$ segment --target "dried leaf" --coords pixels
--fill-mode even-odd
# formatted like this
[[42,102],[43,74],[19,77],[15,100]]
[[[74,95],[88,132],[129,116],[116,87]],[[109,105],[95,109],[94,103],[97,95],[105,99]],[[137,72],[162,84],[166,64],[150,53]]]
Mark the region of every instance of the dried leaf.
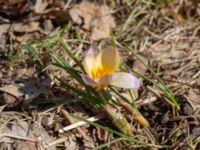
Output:
[[183,110],[184,114],[189,115],[187,116],[192,115],[194,114],[194,110],[191,106],[190,104],[186,103],[183,108]]
[[190,89],[188,93],[188,96],[189,100],[194,108],[196,108],[200,106],[200,93],[199,89]]
[[8,5],[9,6],[18,4],[24,2],[26,0],[9,0],[5,1],[6,5]]
[[6,33],[7,33],[10,26],[9,24],[3,24],[1,25],[0,26],[0,49],[5,49],[6,41],[7,37],[6,39]]
[[45,0],[37,0],[35,6],[34,10],[35,10],[36,13],[43,13],[46,8],[48,5],[47,1]]
[[111,15],[111,10],[108,6],[104,5],[101,5],[99,6],[93,3],[87,2],[88,1],[83,1],[83,2],[79,4],[74,6],[69,12],[70,15],[73,21],[74,22],[80,25],[82,25],[82,28],[86,30],[91,31],[91,39],[94,40],[99,40],[105,38],[109,38],[110,36],[109,32],[110,28],[114,28],[116,25],[114,18]]
[[26,33],[31,32],[40,31],[39,22],[31,22],[27,24],[19,23],[14,25],[14,28],[15,32],[28,32]]
[[42,81],[39,81],[35,78],[29,78],[27,79],[19,80],[18,83],[11,84],[9,85],[5,85],[5,86],[0,88],[0,92],[1,91],[10,95],[16,98],[17,99],[13,99],[15,100],[10,101],[10,96],[4,97],[4,99],[2,99],[4,104],[10,104],[8,105],[14,104],[12,105],[20,103],[18,101],[23,99],[26,101],[30,101],[35,98],[39,96],[41,94],[49,94],[48,86],[49,88],[52,81],[48,78]]
[[8,109],[9,108],[17,107],[21,102],[21,99],[18,99],[12,95],[11,95],[7,93],[3,93],[1,94],[0,95],[0,105],[7,105]]
[[192,131],[192,139],[196,139],[196,138],[200,137],[200,127],[195,127]]
[[[142,73],[140,74],[145,74],[147,70],[147,69],[137,58],[134,62],[133,67],[133,69],[137,72]],[[139,56],[144,63],[148,65],[148,59],[140,55]]]
[[109,7],[105,5],[102,6],[97,9],[97,13],[95,17],[91,22],[93,28],[91,38],[93,40],[99,40],[101,39],[110,37],[110,28],[115,28],[116,26],[116,24],[114,18],[110,15],[111,11]]
[[[36,39],[38,38],[38,40],[41,35],[41,33],[46,34],[46,32],[40,28],[40,24],[39,26],[40,23],[36,21],[31,21],[33,22],[30,22],[26,24],[20,23],[14,24],[14,31],[17,33],[13,35],[15,39],[16,40],[22,43],[24,42],[28,42],[26,41]],[[21,34],[16,34],[19,33]]]
[[105,142],[108,141],[109,137],[109,136],[108,132],[99,128],[96,128],[96,132],[98,140]]
[[74,22],[80,25],[83,24],[82,27],[82,28],[86,30],[90,30],[91,25],[90,24],[91,21],[94,16],[97,9],[97,6],[94,4],[89,2],[83,1],[83,2],[79,4],[74,6],[69,12],[70,15],[73,21]]
[[[5,141],[7,140],[12,141],[12,144],[16,146],[15,149],[18,150],[36,150],[38,146],[43,146],[39,143],[41,142],[35,142],[33,141],[38,141],[39,138],[43,143],[47,145],[49,142],[53,140],[53,138],[49,136],[47,132],[41,127],[34,125],[35,124],[31,125],[31,124],[21,120],[14,121],[10,122],[1,126],[0,134],[2,135],[1,137],[1,141]],[[55,146],[50,146],[52,147],[48,147],[48,149],[53,150],[55,150]],[[3,145],[3,143],[7,146],[9,146],[11,143],[6,142],[2,142]],[[23,140],[17,140],[19,139],[25,139]],[[2,136],[6,134],[7,136]],[[11,138],[14,137],[16,138]],[[16,144],[13,144],[14,143]]]
[[49,18],[54,19],[59,22],[64,22],[64,23],[70,20],[70,17],[68,12],[60,9],[54,9],[49,11],[44,15],[51,17]]
[[26,141],[17,142],[17,140],[15,140],[16,144],[15,146],[15,150],[36,150],[37,148],[36,144],[34,143],[36,142]]

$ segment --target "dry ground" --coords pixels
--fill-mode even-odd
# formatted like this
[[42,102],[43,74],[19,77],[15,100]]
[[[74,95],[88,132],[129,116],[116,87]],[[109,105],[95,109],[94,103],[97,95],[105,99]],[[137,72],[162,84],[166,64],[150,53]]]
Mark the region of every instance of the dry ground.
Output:
[[[78,0],[73,1],[67,0],[56,1],[52,0],[47,1],[37,0],[9,0],[0,2],[0,102],[0,149],[5,150],[9,150],[14,149],[19,150],[54,149],[91,149],[118,137],[117,136],[92,126],[85,126],[61,133],[58,132],[59,129],[70,124],[68,112],[87,117],[97,115],[98,111],[84,104],[80,103],[67,104],[65,103],[76,96],[68,90],[63,88],[53,77],[56,74],[68,80],[68,76],[60,69],[50,66],[52,60],[46,50],[36,43],[37,54],[31,51],[25,51],[20,44],[32,43],[37,40],[44,40],[43,45],[53,42],[54,38],[49,40],[49,34],[54,34],[67,26],[64,36],[78,57],[82,58],[84,53],[88,46],[87,42],[82,42],[80,39],[87,41],[97,40],[96,42],[110,43],[108,29],[112,28],[116,40],[133,48],[143,60],[146,63],[153,69],[170,88],[176,97],[180,106],[180,110],[176,110],[173,106],[165,104],[165,96],[158,92],[156,87],[143,80],[143,87],[138,91],[137,102],[139,110],[146,118],[150,124],[149,128],[144,129],[134,122],[133,125],[137,130],[132,136],[149,144],[149,146],[137,145],[129,142],[119,141],[109,145],[106,149],[169,149],[178,150],[187,149],[196,150],[200,149],[200,34],[200,4],[198,0],[126,0],[106,1],[100,0],[94,1],[92,5],[88,4],[81,5],[79,9],[83,9],[85,13],[81,13],[73,9],[75,5],[80,4]],[[153,78],[149,72],[131,56],[120,49],[124,62],[148,76]],[[99,10],[96,21],[89,22],[91,12]],[[99,119],[99,123],[114,129],[107,119]],[[108,12],[105,20],[98,20],[98,18],[104,11]],[[107,8],[98,9],[103,4],[109,6],[113,11],[108,11]],[[59,46],[55,45],[52,49],[61,53]],[[70,61],[68,57],[64,55],[65,59]],[[112,23],[107,24],[108,20]]]

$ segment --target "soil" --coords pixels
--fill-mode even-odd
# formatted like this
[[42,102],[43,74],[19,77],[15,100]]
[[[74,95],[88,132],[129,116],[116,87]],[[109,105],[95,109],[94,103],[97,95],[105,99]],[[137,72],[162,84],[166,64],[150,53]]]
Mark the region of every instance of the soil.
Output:
[[[140,0],[132,1],[126,0],[108,1],[98,0],[94,1],[48,0],[9,0],[0,2],[0,125],[0,150],[41,150],[46,149],[51,150],[62,149],[71,150],[100,148],[104,143],[108,144],[101,149],[115,150],[140,149],[193,150],[200,150],[200,2],[196,0]],[[108,119],[99,115],[99,110],[83,102],[70,103],[69,101],[80,97],[64,87],[54,76],[58,76],[79,89],[79,85],[62,69],[54,66],[50,53],[52,51],[59,53],[71,65],[75,64],[63,50],[58,41],[58,36],[62,35],[77,58],[81,61],[90,44],[95,42],[98,46],[112,44],[111,30],[116,42],[123,61],[130,67],[153,80],[158,81],[145,66],[122,47],[122,44],[132,48],[142,60],[146,64],[156,73],[172,92],[181,108],[176,108],[165,94],[159,91],[155,85],[141,78],[142,86],[139,90],[135,91],[136,102],[139,112],[149,121],[149,126],[144,128],[132,119],[130,113],[120,107],[116,106],[123,114],[135,129],[133,133],[129,136],[146,143],[147,145],[129,142],[122,139],[111,143],[111,141],[119,139],[119,136],[95,126],[88,125],[77,126],[73,124],[78,121],[69,114],[73,114],[87,118],[97,116],[98,123],[106,127],[117,130]],[[62,128],[73,125],[73,129],[63,132]],[[119,90],[124,96],[128,96],[128,90]]]

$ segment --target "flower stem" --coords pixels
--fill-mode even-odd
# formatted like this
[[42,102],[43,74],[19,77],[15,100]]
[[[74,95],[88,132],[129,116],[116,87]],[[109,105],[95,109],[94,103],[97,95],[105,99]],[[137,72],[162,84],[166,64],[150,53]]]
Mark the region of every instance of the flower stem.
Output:
[[133,127],[126,119],[123,115],[124,114],[122,114],[113,107],[112,107],[108,104],[106,105],[102,108],[103,113],[107,116],[106,117],[112,122],[113,125],[123,133],[126,134],[130,134],[136,130]]
[[134,120],[138,123],[144,127],[148,127],[149,126],[149,122],[144,118],[140,112],[129,105],[129,104],[122,100],[119,100],[119,102],[121,105],[123,107],[129,112],[132,114]]

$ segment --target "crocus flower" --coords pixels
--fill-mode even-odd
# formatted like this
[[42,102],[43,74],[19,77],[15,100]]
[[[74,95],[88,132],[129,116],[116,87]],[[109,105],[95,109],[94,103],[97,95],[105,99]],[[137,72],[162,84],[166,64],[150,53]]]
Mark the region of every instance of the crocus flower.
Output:
[[101,50],[94,44],[92,44],[88,50],[85,57],[83,61],[83,64],[85,71],[88,74],[82,74],[82,78],[85,83],[97,89],[98,90],[100,90],[109,85],[111,85],[122,88],[139,88],[140,86],[140,82],[138,78],[129,73],[123,72],[116,72],[119,66],[120,60],[119,52],[114,47],[110,46],[108,46]]

